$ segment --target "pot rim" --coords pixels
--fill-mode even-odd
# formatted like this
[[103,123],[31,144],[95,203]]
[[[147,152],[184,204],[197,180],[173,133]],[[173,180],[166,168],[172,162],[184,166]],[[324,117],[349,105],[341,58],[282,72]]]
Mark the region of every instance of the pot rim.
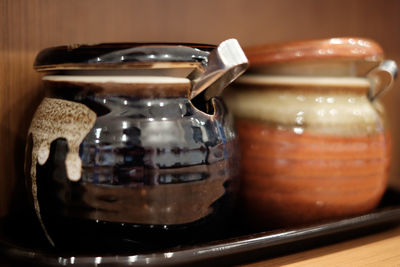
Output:
[[271,64],[294,62],[342,60],[348,60],[378,62],[382,62],[384,55],[383,50],[379,44],[371,39],[356,37],[340,37],[336,38],[332,38],[308,40],[283,42],[252,46],[246,48],[245,51],[250,63],[250,67],[256,67],[267,66]]

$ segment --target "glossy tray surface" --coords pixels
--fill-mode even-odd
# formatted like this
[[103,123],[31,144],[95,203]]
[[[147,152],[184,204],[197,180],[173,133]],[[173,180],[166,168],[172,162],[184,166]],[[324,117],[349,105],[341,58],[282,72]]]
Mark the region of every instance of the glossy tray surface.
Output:
[[225,233],[223,239],[207,240],[198,243],[160,249],[148,249],[144,251],[134,249],[118,253],[62,251],[50,247],[41,235],[41,231],[38,225],[25,219],[6,218],[2,220],[0,240],[0,264],[3,261],[17,264],[26,263],[38,265],[57,266],[64,266],[68,265],[77,266],[137,266],[148,265],[156,266],[205,264],[209,262],[227,265],[243,263],[263,258],[269,258],[330,243],[373,232],[400,223],[400,192],[388,190],[378,208],[372,212],[359,216],[303,227],[288,229],[279,229],[263,232],[254,232],[233,226]]

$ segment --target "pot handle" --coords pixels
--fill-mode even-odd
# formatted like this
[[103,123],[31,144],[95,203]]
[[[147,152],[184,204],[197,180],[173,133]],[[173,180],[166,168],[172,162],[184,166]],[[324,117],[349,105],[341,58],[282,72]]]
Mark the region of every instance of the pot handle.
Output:
[[367,77],[370,81],[371,85],[368,96],[371,101],[373,101],[382,96],[387,90],[391,88],[395,79],[397,75],[398,68],[396,63],[392,60],[385,60],[377,67],[371,70],[367,75]]

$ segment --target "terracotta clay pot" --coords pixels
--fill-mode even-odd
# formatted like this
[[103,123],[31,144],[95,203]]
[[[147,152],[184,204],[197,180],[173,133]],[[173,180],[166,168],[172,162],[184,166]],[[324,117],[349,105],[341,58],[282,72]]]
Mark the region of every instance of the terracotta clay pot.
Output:
[[254,227],[273,227],[292,226],[364,213],[374,208],[379,202],[387,186],[388,172],[391,159],[391,140],[384,117],[384,109],[376,97],[390,86],[397,68],[393,61],[383,61],[382,49],[373,41],[354,38],[335,38],[334,39],[307,41],[252,47],[246,51],[251,67],[248,73],[240,78],[226,96],[228,105],[235,115],[241,148],[241,210],[247,223]]

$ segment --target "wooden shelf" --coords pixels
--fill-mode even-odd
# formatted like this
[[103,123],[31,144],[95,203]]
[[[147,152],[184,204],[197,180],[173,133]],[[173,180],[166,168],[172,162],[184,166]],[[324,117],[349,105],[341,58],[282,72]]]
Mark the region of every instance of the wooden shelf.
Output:
[[388,229],[382,232],[335,244],[285,256],[257,262],[243,266],[255,267],[262,266],[347,266],[397,266],[400,262],[400,226]]

